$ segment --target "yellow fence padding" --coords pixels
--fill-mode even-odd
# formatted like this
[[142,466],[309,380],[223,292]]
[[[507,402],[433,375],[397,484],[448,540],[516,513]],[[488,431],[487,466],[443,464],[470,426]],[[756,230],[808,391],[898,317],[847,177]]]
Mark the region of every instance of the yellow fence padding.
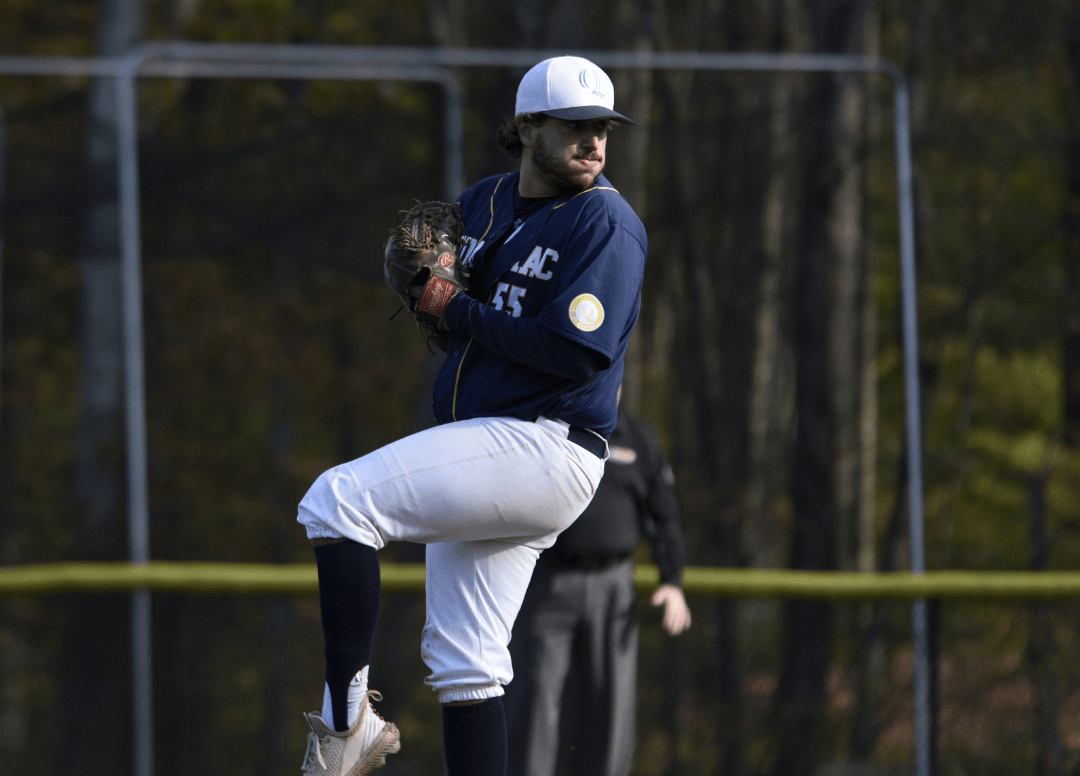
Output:
[[[809,598],[843,600],[910,600],[918,598],[985,600],[1062,600],[1080,598],[1080,572],[964,571],[936,571],[917,576],[907,572],[867,573],[689,567],[684,572],[684,591],[689,595],[741,598]],[[274,564],[153,561],[141,567],[125,563],[61,563],[0,567],[0,596],[35,595],[68,592],[114,592],[141,589],[199,594],[269,594],[311,595],[318,592],[315,564]],[[423,590],[424,565],[383,563],[382,588],[390,592]],[[640,565],[634,570],[638,590],[648,592],[659,582],[656,566]]]

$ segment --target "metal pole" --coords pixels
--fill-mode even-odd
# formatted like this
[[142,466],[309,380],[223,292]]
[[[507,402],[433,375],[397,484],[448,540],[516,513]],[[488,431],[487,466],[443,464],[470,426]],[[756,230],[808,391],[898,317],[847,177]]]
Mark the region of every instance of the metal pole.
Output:
[[[123,59],[116,73],[118,127],[120,229],[126,437],[129,516],[129,550],[132,565],[145,566],[150,558],[147,446],[146,438],[139,194],[136,77],[143,56],[135,54]],[[151,598],[149,589],[143,588],[132,593],[132,616],[134,772],[137,776],[153,776],[153,720]]]
[[[911,550],[911,569],[913,574],[923,574],[926,569],[925,563],[921,434],[921,402],[920,395],[913,192],[909,108],[909,90],[905,79],[894,76],[895,91],[896,155],[899,216],[904,375],[905,379],[909,526]],[[930,681],[929,646],[926,598],[914,601],[912,610],[914,665],[913,679],[916,770],[917,776],[931,776]]]

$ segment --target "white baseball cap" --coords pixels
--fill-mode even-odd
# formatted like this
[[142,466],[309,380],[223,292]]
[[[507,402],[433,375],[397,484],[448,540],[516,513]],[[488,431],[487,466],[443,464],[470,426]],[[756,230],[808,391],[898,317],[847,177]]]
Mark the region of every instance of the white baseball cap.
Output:
[[604,71],[587,59],[573,56],[561,56],[542,61],[527,72],[520,82],[516,100],[516,114],[541,113],[568,121],[604,118],[633,125],[633,121],[613,110],[614,100],[614,90],[611,80]]

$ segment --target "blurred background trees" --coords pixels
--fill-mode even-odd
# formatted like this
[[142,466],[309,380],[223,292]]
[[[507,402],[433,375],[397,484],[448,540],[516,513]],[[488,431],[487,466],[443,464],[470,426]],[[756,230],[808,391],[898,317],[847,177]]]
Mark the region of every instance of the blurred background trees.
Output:
[[[109,55],[145,39],[594,50],[837,52],[882,55],[906,71],[913,89],[928,561],[931,569],[1069,569],[1080,561],[1080,316],[1080,7],[1066,0],[1014,4],[984,0],[738,0],[497,2],[344,0],[57,0],[47,4],[18,1],[0,5],[0,55]],[[621,108],[639,124],[612,133],[608,175],[640,213],[651,235],[648,275],[628,370],[625,401],[658,429],[677,471],[692,564],[853,570],[902,569],[908,564],[891,89],[880,77],[612,71]],[[153,558],[310,563],[294,506],[319,472],[431,422],[426,393],[435,359],[402,317],[381,278],[381,245],[402,206],[443,195],[440,94],[423,84],[144,78],[140,83],[140,138]],[[113,96],[108,82],[77,78],[0,77],[5,137],[0,368],[0,563],[125,559]],[[695,629],[672,642],[645,621],[636,774],[815,775],[908,773],[911,755],[909,607],[694,599]],[[303,754],[302,710],[319,706],[322,642],[313,598],[154,596],[157,768],[161,774],[293,774]],[[1080,772],[1080,673],[1070,655],[1080,620],[1076,606],[935,606],[937,767],[940,774],[1070,774]],[[127,597],[74,595],[0,600],[0,758],[15,772],[97,775],[130,772]],[[420,597],[394,594],[385,606],[372,678],[407,742],[387,772],[439,773],[438,708],[422,684]],[[515,167],[494,142],[494,128],[511,111],[520,68],[464,68],[469,181]],[[418,561],[423,550],[407,545],[387,549],[387,560]]]

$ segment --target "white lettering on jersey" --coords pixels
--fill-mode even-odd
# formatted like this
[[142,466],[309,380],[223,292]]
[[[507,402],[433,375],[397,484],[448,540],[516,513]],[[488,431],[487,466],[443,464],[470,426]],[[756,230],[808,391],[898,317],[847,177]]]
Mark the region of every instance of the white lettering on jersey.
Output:
[[549,259],[553,264],[559,260],[559,254],[551,248],[545,250],[536,272],[534,276],[543,280],[549,280],[552,276],[552,270],[544,271],[543,269],[546,263]]
[[510,270],[520,274],[537,278],[543,280],[549,280],[552,276],[552,270],[543,270],[547,261],[558,262],[559,254],[552,249],[543,249],[536,245],[523,264],[516,263]]
[[526,289],[518,286],[512,286],[506,283],[498,283],[492,298],[492,307],[496,310],[509,312],[514,317],[521,317],[522,311],[521,298],[526,295]]
[[470,268],[476,255],[484,245],[484,241],[478,241],[474,238],[466,236],[461,239],[464,244],[460,259],[463,266]]
[[509,288],[509,284],[500,282],[497,285],[492,298],[491,306],[496,310],[502,310],[504,306],[504,295]]

